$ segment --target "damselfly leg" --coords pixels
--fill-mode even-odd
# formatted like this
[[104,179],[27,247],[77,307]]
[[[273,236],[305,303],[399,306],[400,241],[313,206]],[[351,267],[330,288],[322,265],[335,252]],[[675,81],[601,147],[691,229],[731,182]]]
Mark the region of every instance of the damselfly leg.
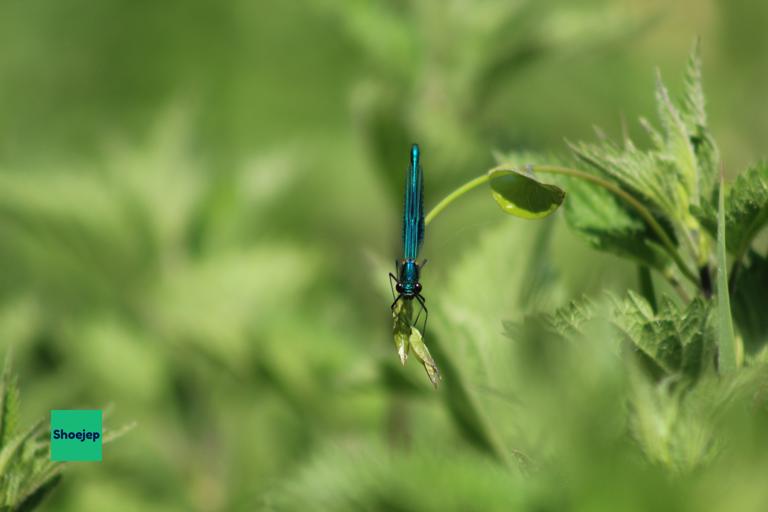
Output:
[[397,298],[395,292],[395,287],[393,286],[397,284],[397,279],[395,275],[393,275],[390,271],[389,276],[389,278],[392,295],[394,301],[393,302],[392,306],[393,308],[395,304],[397,300]]
[[418,327],[418,323],[421,316],[422,312],[424,313],[424,321],[421,329],[420,330],[423,337],[426,336],[426,330],[428,318],[429,313],[425,303],[425,299],[421,294],[415,296],[421,307],[412,325]]

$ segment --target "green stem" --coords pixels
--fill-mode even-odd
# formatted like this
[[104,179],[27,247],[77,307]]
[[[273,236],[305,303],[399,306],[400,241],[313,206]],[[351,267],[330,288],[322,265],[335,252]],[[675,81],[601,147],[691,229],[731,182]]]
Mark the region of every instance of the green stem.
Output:
[[449,205],[461,196],[471,190],[489,181],[490,179],[490,173],[486,173],[462,185],[440,201],[425,217],[425,225],[429,225],[430,222]]
[[[560,166],[548,165],[533,165],[529,167],[531,171],[546,174],[557,174],[569,176],[591,182],[613,193],[635,209],[656,234],[667,252],[676,264],[684,276],[696,286],[699,287],[699,280],[695,273],[690,270],[682,259],[674,244],[667,234],[645,206],[632,196],[613,183],[600,177],[575,169]],[[471,190],[489,181],[492,173],[497,172],[504,172],[513,173],[516,172],[503,166],[492,169],[487,173],[476,178],[466,183],[455,190],[438,203],[428,214],[425,219],[425,224],[429,224],[436,216],[459,197]]]

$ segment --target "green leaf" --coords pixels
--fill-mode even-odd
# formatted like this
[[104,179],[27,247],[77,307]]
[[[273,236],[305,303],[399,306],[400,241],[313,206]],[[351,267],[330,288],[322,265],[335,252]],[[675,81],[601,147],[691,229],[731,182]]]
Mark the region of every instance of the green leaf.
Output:
[[579,332],[582,325],[594,317],[594,305],[586,296],[579,299],[570,301],[567,305],[557,309],[554,314],[548,316],[548,325],[556,332],[562,335],[572,334],[574,332]]
[[32,441],[41,434],[45,432],[45,422],[41,420],[25,431],[14,436],[0,451],[0,474],[4,474],[24,454],[24,446],[28,443]]
[[651,151],[641,151],[629,140],[625,141],[624,147],[620,147],[610,139],[604,138],[600,144],[568,143],[571,149],[578,159],[592,167],[600,174],[614,179],[623,188],[631,192],[643,202],[650,203],[671,218],[680,218],[683,214],[683,206],[688,204],[687,197],[681,183],[680,172],[667,154]]
[[685,88],[682,108],[681,112],[688,128],[692,132],[707,125],[707,119],[705,107],[705,98],[703,90],[702,77],[702,70],[700,40],[697,39],[689,56],[685,74]]
[[602,135],[599,144],[569,144],[577,157],[600,173],[616,180],[621,187],[638,195],[652,204],[683,229],[696,229],[695,220],[691,218],[690,208],[710,199],[719,160],[719,153],[707,129],[703,90],[701,80],[701,63],[697,44],[690,56],[685,78],[685,95],[680,105],[675,104],[660,77],[657,79],[656,100],[662,130],[657,130],[644,117],[640,120],[655,148],[647,150],[639,149],[626,137],[621,147]]
[[717,263],[717,308],[719,367],[720,372],[725,374],[734,372],[737,366],[736,349],[731,315],[727,273],[726,250],[726,236],[724,190],[722,179],[719,194],[717,243],[716,253]]
[[496,425],[488,418],[477,397],[475,392],[469,385],[470,381],[459,364],[465,364],[465,361],[457,362],[455,357],[439,343],[433,347],[448,377],[445,382],[444,389],[445,403],[457,428],[467,441],[506,466],[510,461],[505,447],[496,429]]
[[[0,510],[26,511],[35,509],[59,482],[64,464],[50,460],[50,436],[48,420],[40,420],[22,432],[15,434],[15,425],[18,415],[19,393],[16,383],[16,377],[11,372],[7,358],[0,393],[1,402],[0,407],[3,444],[0,450]],[[119,430],[104,430],[104,443],[109,442],[121,436],[134,425],[129,425]]]
[[696,298],[682,311],[669,297],[661,297],[658,314],[654,312],[649,303],[642,297],[630,291],[627,299],[617,304],[615,312],[615,323],[628,339],[652,364],[652,370],[660,376],[684,375],[692,379],[698,378],[708,367],[714,352],[714,334],[708,324],[710,307],[709,303],[700,298]]
[[565,197],[565,192],[557,186],[539,182],[530,170],[509,170],[495,169],[490,172],[490,184],[494,198],[503,211],[512,215],[527,219],[538,219],[548,216],[562,204]]
[[760,229],[768,222],[768,164],[764,162],[749,168],[736,179],[729,191],[725,210],[726,220],[726,231],[728,247],[734,254],[743,255]]
[[687,473],[707,463],[717,454],[717,433],[711,421],[707,421],[709,411],[713,410],[711,393],[706,393],[707,385],[691,386],[680,386],[675,379],[666,378],[658,382],[651,382],[636,368],[630,367],[629,375],[632,383],[631,388],[629,424],[632,433],[648,459],[680,473]]
[[414,353],[424,367],[429,379],[436,389],[441,378],[439,370],[428,349],[423,341],[422,333],[416,328],[412,326],[410,336],[408,342]]
[[393,317],[393,335],[396,349],[401,362],[404,366],[406,364],[409,351],[412,349],[417,358],[424,367],[431,382],[436,389],[440,380],[440,373],[437,366],[429,352],[423,340],[423,335],[416,327],[412,325],[413,301],[411,300],[402,299],[397,301],[392,313]]
[[19,412],[19,392],[15,376],[11,372],[9,359],[7,357],[2,376],[2,381],[0,384],[0,448],[4,448],[15,433]]
[[695,153],[691,141],[691,137],[680,113],[672,101],[666,88],[662,82],[659,74],[657,81],[657,89],[656,93],[660,119],[665,132],[664,147],[659,148],[664,158],[672,161],[680,175],[686,191],[678,196],[685,199],[682,203],[686,212],[689,203],[698,204],[699,188],[698,166]]
[[603,189],[579,180],[568,179],[566,183],[571,199],[565,204],[565,218],[570,227],[580,233],[595,248],[628,258],[662,271],[669,265],[669,259],[660,244],[655,241],[655,235],[635,213],[624,208],[613,195]]
[[685,87],[681,115],[686,125],[699,168],[699,191],[702,201],[709,199],[716,184],[720,157],[718,149],[707,127],[706,104],[703,89],[701,66],[700,40],[697,40],[690,54],[685,75]]
[[40,480],[36,482],[31,488],[25,491],[25,495],[21,499],[15,510],[18,512],[28,512],[36,509],[51,492],[55,488],[57,487],[61,480],[61,466],[59,465],[50,473],[43,475]]
[[743,340],[745,351],[751,354],[757,354],[768,342],[768,315],[764,314],[768,300],[768,256],[764,257],[750,251],[749,258],[749,265],[742,268],[736,272],[731,294],[733,319]]
[[409,341],[411,333],[410,319],[412,315],[411,301],[403,300],[398,300],[392,312],[393,318],[393,334],[396,351],[403,366],[406,364],[410,346]]
[[[732,185],[726,187],[725,208],[725,227],[727,248],[728,252],[740,257],[746,253],[754,238],[768,221],[768,163],[762,162],[752,166],[738,176]],[[715,237],[717,233],[717,209],[712,205],[703,202],[700,208],[695,208],[693,212],[707,231]]]
[[[519,222],[504,222],[482,232],[477,243],[461,257],[456,259],[446,279],[431,287],[430,324],[435,341],[429,345],[445,379],[441,384],[442,393],[454,424],[465,440],[507,465],[514,462],[510,456],[510,432],[518,423],[520,411],[515,407],[502,406],[498,400],[489,396],[484,390],[493,389],[504,392],[511,391],[515,367],[510,344],[505,343],[499,328],[500,319],[553,304],[563,291],[558,282],[539,289],[533,302],[521,302],[521,288],[527,284],[531,260],[547,257],[533,252],[540,226]],[[492,294],[487,291],[499,288],[501,282],[506,293]]]

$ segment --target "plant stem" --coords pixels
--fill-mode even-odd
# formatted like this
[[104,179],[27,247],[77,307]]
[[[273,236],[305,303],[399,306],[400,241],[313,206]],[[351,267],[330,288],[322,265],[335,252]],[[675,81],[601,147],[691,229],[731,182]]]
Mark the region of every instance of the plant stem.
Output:
[[489,181],[490,179],[490,174],[486,173],[462,185],[440,201],[425,217],[425,225],[429,225],[430,222],[449,205],[461,196],[471,190]]
[[[684,276],[696,286],[700,285],[698,276],[688,268],[675,247],[674,243],[645,206],[632,196],[613,183],[600,177],[575,169],[552,165],[533,165],[528,168],[534,172],[565,175],[591,182],[613,193],[630,205],[636,210],[656,234],[664,247]],[[427,225],[449,205],[461,196],[473,189],[489,181],[492,173],[503,171],[511,173],[516,172],[504,166],[499,166],[457,188],[437,204],[425,217],[425,225]]]

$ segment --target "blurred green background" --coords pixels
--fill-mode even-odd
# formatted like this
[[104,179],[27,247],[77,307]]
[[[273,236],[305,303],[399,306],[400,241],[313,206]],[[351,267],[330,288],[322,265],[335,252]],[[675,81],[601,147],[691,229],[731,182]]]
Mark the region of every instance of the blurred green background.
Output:
[[[1,0],[0,5],[0,341],[19,374],[26,423],[56,408],[113,406],[112,426],[137,421],[137,428],[104,450],[104,463],[72,465],[45,511],[398,510],[737,510],[765,504],[766,456],[739,452],[709,472],[676,482],[643,463],[640,452],[622,435],[626,374],[597,347],[600,332],[580,351],[556,357],[520,355],[503,335],[502,321],[517,321],[526,313],[551,310],[573,298],[636,287],[634,267],[593,249],[566,229],[560,214],[540,223],[508,218],[480,191],[462,200],[434,222],[426,236],[424,286],[431,309],[431,336],[459,367],[445,369],[443,389],[433,392],[416,361],[401,369],[392,344],[387,273],[400,249],[402,182],[411,141],[422,144],[427,207],[492,164],[494,151],[565,155],[565,140],[591,139],[593,124],[616,136],[623,126],[643,140],[637,116],[653,116],[654,67],[679,92],[687,53],[701,35],[710,121],[729,175],[764,155],[768,113],[763,91],[768,90],[768,4],[753,1],[381,0],[275,2],[238,0]],[[509,457],[535,461],[522,473],[494,459],[460,409],[444,395],[460,377]],[[534,408],[520,408],[517,398],[537,392]],[[728,493],[716,489],[728,474]]]

